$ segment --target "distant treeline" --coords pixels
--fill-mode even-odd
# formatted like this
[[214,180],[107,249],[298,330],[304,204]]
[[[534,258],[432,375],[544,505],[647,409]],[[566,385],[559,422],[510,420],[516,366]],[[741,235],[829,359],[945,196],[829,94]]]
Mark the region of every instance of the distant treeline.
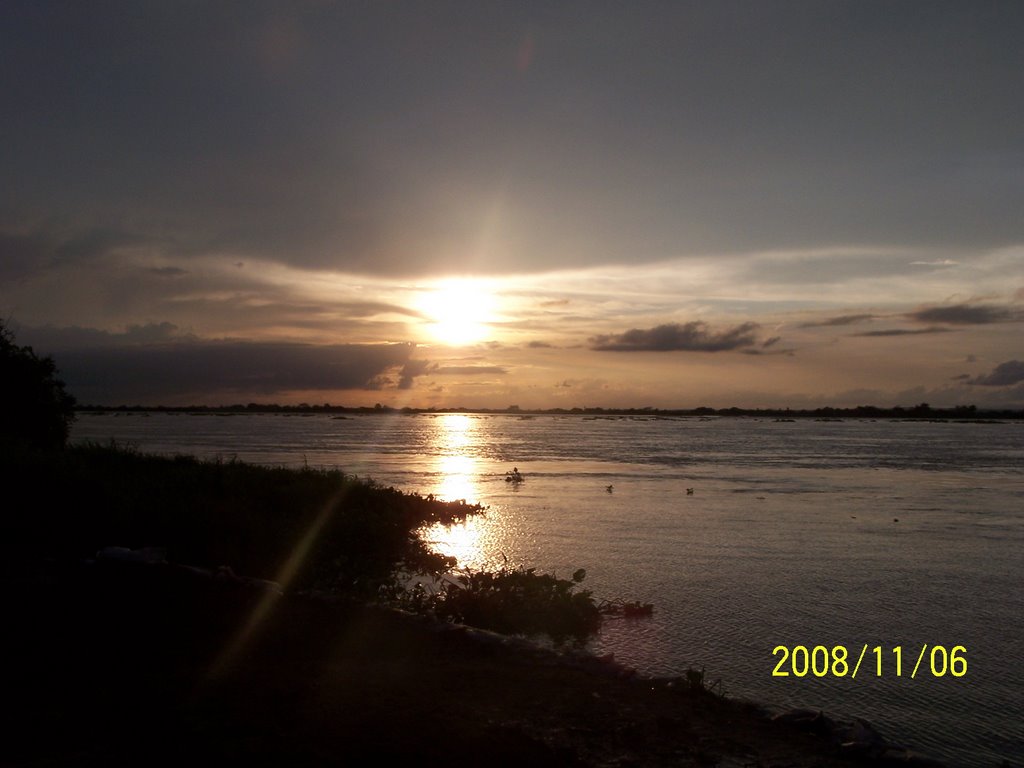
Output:
[[850,408],[822,407],[813,409],[767,408],[754,409],[734,407],[719,409],[704,407],[684,409],[576,407],[572,408],[524,409],[514,405],[499,409],[481,408],[395,408],[385,405],[351,407],[327,403],[288,405],[272,403],[250,403],[226,405],[154,406],[132,405],[107,406],[83,405],[76,407],[77,412],[159,412],[200,414],[215,413],[356,414],[382,414],[386,413],[427,414],[458,413],[531,415],[645,416],[666,417],[749,417],[787,419],[917,419],[932,420],[1024,420],[1024,410],[997,409],[980,409],[973,405],[960,405],[948,408],[934,408],[925,402],[911,407],[896,406],[885,408],[874,406],[858,406]]

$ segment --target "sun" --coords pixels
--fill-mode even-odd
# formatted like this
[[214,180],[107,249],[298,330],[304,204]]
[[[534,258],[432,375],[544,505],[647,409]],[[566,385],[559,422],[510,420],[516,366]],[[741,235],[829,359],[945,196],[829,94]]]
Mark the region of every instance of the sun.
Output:
[[480,281],[460,279],[444,281],[422,295],[417,305],[427,322],[427,330],[434,339],[442,343],[455,346],[467,345],[484,340],[491,331],[489,323],[493,321],[495,298],[492,292]]

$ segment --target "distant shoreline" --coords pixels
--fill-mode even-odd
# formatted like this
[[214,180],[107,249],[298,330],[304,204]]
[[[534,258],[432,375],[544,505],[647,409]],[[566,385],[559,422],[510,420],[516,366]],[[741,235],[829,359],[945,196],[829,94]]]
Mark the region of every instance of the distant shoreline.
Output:
[[994,423],[1000,421],[1024,419],[1024,410],[1002,409],[982,409],[972,405],[947,408],[933,408],[925,404],[910,407],[896,406],[892,407],[862,406],[851,408],[824,407],[811,409],[771,408],[744,408],[734,407],[719,409],[704,407],[684,409],[576,407],[572,408],[528,409],[513,406],[506,408],[396,408],[379,404],[375,406],[312,405],[308,404],[286,405],[271,403],[247,403],[249,404],[168,406],[162,405],[80,405],[75,407],[75,413],[135,413],[139,412],[203,414],[214,413],[244,414],[255,413],[345,414],[423,414],[432,415],[458,413],[471,414],[524,416],[552,415],[585,416],[641,416],[671,418],[682,417],[698,418],[741,417],[814,420],[847,419],[885,419],[915,421],[951,421],[975,423]]

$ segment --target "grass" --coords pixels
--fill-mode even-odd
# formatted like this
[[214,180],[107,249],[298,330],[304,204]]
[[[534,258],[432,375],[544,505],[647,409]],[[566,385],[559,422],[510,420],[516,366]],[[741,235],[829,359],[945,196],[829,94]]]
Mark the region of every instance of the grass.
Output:
[[482,510],[477,505],[443,502],[379,486],[335,471],[259,467],[235,461],[201,461],[191,457],[158,457],[115,446],[86,445],[70,447],[58,454],[13,454],[0,461],[0,483],[25,490],[20,508],[9,508],[0,521],[0,529],[6,541],[19,543],[17,559],[89,557],[102,546],[164,547],[172,561],[211,567],[227,565],[239,573],[274,580],[289,572],[291,588],[323,589],[366,596],[399,565],[416,571],[439,572],[451,566],[447,559],[430,552],[412,532],[427,522],[453,523]]
[[91,558],[101,547],[163,547],[170,561],[210,568],[228,566],[237,574],[280,582],[288,591],[317,590],[364,602],[391,599],[402,606],[444,618],[509,633],[546,632],[556,638],[582,638],[597,630],[601,619],[589,591],[576,589],[584,574],[581,569],[571,581],[521,568],[447,576],[441,589],[428,595],[404,589],[409,574],[423,574],[436,582],[442,574],[451,574],[456,561],[430,551],[415,532],[430,523],[451,524],[484,511],[479,505],[439,500],[386,487],[333,470],[269,468],[232,461],[202,461],[190,456],[158,457],[116,445],[85,444],[50,453],[6,452],[0,459],[0,479],[12,499],[12,489],[21,489],[19,506],[10,503],[0,518],[0,538],[18,545],[0,567],[12,573],[25,564],[47,559],[70,561]]

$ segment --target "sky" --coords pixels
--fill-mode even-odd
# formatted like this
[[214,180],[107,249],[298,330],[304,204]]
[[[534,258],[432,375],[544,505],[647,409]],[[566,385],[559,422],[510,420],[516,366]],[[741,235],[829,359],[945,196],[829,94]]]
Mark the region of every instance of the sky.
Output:
[[53,356],[71,392],[84,404],[169,404],[265,402],[428,407],[799,407],[918,404],[1024,408],[1024,6],[1015,1],[506,2],[72,2],[6,0],[0,10],[0,316],[21,343]]

